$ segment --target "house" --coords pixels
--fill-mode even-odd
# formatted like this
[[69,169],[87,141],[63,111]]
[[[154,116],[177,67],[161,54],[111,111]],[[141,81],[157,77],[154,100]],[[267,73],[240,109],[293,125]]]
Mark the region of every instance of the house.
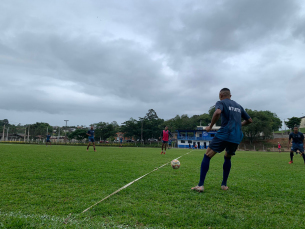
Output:
[[300,128],[305,128],[305,116],[299,118],[301,118]]
[[214,137],[217,131],[220,127],[221,126],[215,126],[215,124],[210,132],[206,132],[205,130],[206,126],[197,126],[197,130],[177,130],[177,142],[178,148],[187,148],[192,147],[196,145],[198,149],[206,149],[209,145],[211,141]]

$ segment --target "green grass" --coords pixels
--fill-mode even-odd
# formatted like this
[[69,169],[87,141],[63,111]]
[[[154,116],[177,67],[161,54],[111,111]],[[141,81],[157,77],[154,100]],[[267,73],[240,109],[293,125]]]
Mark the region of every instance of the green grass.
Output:
[[[206,179],[204,193],[197,193],[189,189],[198,183],[200,166],[204,151],[200,150],[195,150],[186,155],[190,150],[173,149],[167,151],[167,155],[160,155],[160,149],[142,148],[128,148],[98,147],[97,152],[93,152],[92,147],[88,153],[84,147],[70,146],[10,145],[0,144],[0,228],[200,228],[305,228],[304,163],[299,155],[295,156],[294,164],[288,165],[289,153],[261,152],[237,152],[237,156],[233,157],[231,173],[228,181],[229,191],[222,191],[220,187],[222,175],[223,154],[217,155],[211,160],[210,169]],[[157,170],[84,213],[82,211],[128,183],[181,155],[180,161],[181,165],[180,169],[174,170],[168,165]]]

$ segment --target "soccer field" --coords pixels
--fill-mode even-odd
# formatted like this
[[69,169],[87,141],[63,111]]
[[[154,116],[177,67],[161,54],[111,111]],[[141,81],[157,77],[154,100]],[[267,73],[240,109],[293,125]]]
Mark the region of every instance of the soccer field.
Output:
[[[0,227],[9,228],[201,228],[305,228],[305,218],[304,176],[305,166],[302,158],[298,155],[294,157],[294,164],[288,164],[289,159],[289,153],[261,152],[238,152],[232,160],[232,168],[228,182],[229,190],[225,191],[221,190],[223,154],[217,155],[211,160],[210,169],[206,177],[204,194],[196,192],[189,189],[198,183],[200,166],[205,150],[173,149],[167,151],[166,155],[160,155],[160,149],[146,148],[129,148],[97,147],[97,152],[93,152],[92,148],[87,152],[86,147],[72,146],[10,145],[0,144]],[[123,186],[165,164],[168,164],[149,174],[126,188],[83,213],[83,211]],[[180,156],[181,168],[174,171],[168,162]]]

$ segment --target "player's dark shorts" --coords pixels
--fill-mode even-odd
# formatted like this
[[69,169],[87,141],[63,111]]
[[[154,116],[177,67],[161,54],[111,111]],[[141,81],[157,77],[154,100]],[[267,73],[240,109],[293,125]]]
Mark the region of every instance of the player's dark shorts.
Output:
[[235,155],[235,153],[237,149],[239,144],[226,141],[220,139],[216,137],[214,137],[208,147],[210,148],[214,151],[218,153],[220,153],[225,150],[230,155]]
[[94,138],[88,138],[89,142],[95,142]]
[[296,152],[298,150],[303,153],[304,153],[304,151],[303,144],[299,144],[293,143],[291,149],[291,151]]
[[47,139],[46,142],[50,142],[51,141]]
[[168,143],[168,141],[164,141],[163,139],[162,143]]

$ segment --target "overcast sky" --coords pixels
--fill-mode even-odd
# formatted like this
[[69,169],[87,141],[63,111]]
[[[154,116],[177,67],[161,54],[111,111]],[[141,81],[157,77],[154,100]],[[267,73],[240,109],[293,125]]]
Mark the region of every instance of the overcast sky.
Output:
[[29,124],[37,122],[46,122],[52,125],[65,125],[64,119],[69,120],[68,125],[87,125],[101,121],[108,122],[116,121],[120,124],[132,117],[136,119],[145,115],[150,108],[154,109],[160,117],[166,120],[182,114],[192,115],[205,113],[218,99],[219,90],[224,87],[231,88],[232,98],[246,108],[257,110],[269,110],[275,113],[283,120],[295,116],[305,116],[305,2],[290,0],[203,0],[199,1],[185,0],[126,0],[122,1],[106,0],[67,1],[59,0],[48,1],[36,0],[0,0],[0,120],[7,118],[11,124]]

